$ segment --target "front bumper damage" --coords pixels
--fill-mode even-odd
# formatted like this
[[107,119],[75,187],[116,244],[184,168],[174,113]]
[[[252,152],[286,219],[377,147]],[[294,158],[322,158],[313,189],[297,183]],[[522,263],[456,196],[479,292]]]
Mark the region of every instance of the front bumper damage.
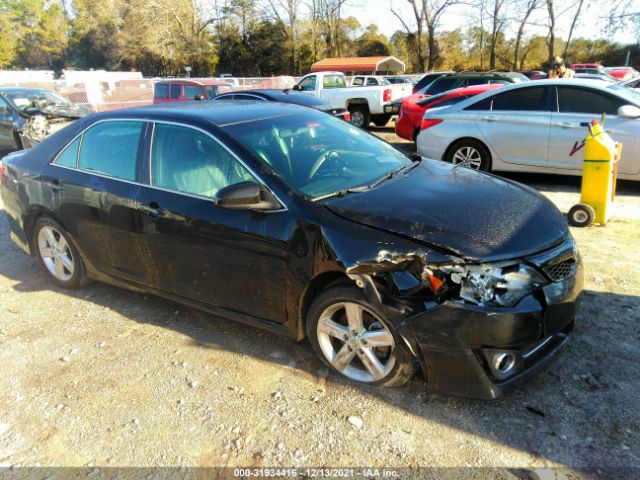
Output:
[[[533,291],[512,307],[475,304],[459,299],[423,302],[419,311],[392,297],[381,293],[380,284],[370,279],[380,275],[351,275],[369,299],[382,306],[398,335],[419,359],[430,392],[483,399],[494,399],[503,396],[523,381],[544,369],[567,342],[574,325],[579,297],[583,286],[583,267],[571,239],[562,245],[544,254],[527,258],[527,262],[535,266],[550,277],[550,282]],[[571,270],[558,273],[560,264],[573,254],[574,263]]]

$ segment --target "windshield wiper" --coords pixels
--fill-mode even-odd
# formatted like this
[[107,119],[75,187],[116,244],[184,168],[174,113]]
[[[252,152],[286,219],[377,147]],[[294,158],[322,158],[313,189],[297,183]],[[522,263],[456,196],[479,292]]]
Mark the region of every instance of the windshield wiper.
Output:
[[416,161],[412,164],[408,165],[403,165],[389,172],[379,179],[369,185],[369,188],[374,188],[385,181],[391,179],[399,173],[403,171],[415,168],[421,161]]
[[355,187],[351,188],[341,189],[328,194],[313,198],[312,201],[314,202],[330,198],[341,197],[345,196],[350,193],[355,193],[365,191],[371,188],[368,184],[363,186]]

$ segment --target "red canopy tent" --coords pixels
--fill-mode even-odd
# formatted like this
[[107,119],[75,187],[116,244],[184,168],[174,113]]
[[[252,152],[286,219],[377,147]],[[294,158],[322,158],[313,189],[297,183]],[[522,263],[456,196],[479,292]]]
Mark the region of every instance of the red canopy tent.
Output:
[[313,64],[311,68],[311,72],[335,71],[344,72],[361,72],[365,73],[388,72],[401,72],[405,71],[405,64],[394,56],[379,56],[377,57],[357,57],[329,58],[322,60]]

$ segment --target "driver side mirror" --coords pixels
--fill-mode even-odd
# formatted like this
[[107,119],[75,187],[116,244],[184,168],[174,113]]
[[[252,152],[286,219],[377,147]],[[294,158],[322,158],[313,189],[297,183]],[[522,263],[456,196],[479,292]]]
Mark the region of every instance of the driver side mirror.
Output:
[[302,87],[298,84],[294,84],[292,88],[292,90],[299,91],[303,91]]
[[622,105],[618,110],[618,116],[625,118],[640,118],[640,108],[633,105]]
[[271,193],[263,189],[258,183],[249,181],[243,182],[225,187],[218,191],[215,197],[215,202],[217,206],[228,209],[243,209],[276,210],[281,208],[281,206]]
[[201,100],[205,100],[205,97],[202,95],[195,95],[194,98],[194,100],[200,101]]

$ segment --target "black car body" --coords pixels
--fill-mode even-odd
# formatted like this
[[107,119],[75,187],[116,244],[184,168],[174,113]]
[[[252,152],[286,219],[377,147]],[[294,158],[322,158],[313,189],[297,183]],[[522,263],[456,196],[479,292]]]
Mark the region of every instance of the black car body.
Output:
[[[531,189],[511,181],[438,162],[407,157],[366,132],[311,109],[276,103],[252,102],[200,102],[195,105],[156,106],[96,114],[79,121],[34,148],[5,157],[2,196],[13,240],[28,254],[49,260],[49,272],[63,272],[68,281],[55,281],[63,286],[78,286],[80,274],[112,284],[154,293],[215,314],[300,340],[307,337],[322,361],[352,379],[387,385],[403,383],[420,364],[431,391],[493,399],[546,364],[566,342],[572,329],[582,282],[582,263],[563,216],[550,201]],[[217,176],[202,166],[199,151],[210,140],[218,158],[228,158],[226,187],[206,192]],[[349,188],[337,186],[362,174],[372,178]],[[188,192],[178,179],[187,179],[200,190]],[[360,324],[360,333],[349,331],[353,321]],[[74,261],[71,271],[62,264]]]
[[86,116],[89,112],[86,108],[76,105],[48,90],[36,88],[18,87],[0,87],[0,157],[10,152],[31,147],[77,119]]
[[350,121],[350,115],[348,110],[344,108],[336,108],[324,101],[310,94],[290,89],[255,89],[253,90],[248,90],[224,93],[213,98],[214,101],[226,100],[264,101],[288,103],[312,108],[342,118],[343,120]]

